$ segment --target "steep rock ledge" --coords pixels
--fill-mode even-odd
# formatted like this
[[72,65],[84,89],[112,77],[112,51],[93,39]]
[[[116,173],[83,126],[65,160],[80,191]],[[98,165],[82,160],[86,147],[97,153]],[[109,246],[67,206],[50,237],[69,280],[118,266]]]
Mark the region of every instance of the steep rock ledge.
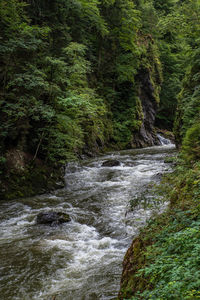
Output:
[[138,132],[134,134],[133,139],[131,145],[134,148],[139,148],[156,145],[160,145],[160,142],[156,134],[156,132],[154,126],[156,111],[158,107],[158,102],[156,101],[155,92],[155,88],[151,80],[150,73],[148,70],[141,70],[138,75],[137,81],[138,80],[140,84],[139,89],[139,98],[141,102],[142,106],[143,119],[142,124]]
[[149,34],[145,36],[140,36],[138,39],[139,43],[143,44],[146,50],[141,58],[141,62],[135,80],[138,88],[137,93],[140,103],[140,114],[141,126],[139,127],[137,132],[134,132],[131,144],[132,148],[139,148],[157,145],[160,145],[160,142],[156,134],[156,131],[154,126],[157,110],[159,106],[160,100],[160,95],[161,87],[163,80],[162,66],[160,60],[160,56],[159,51],[155,42]]
[[11,199],[27,197],[52,191],[52,190],[64,187],[64,169],[60,166],[49,166],[44,164],[44,162],[36,158],[35,161],[33,156],[29,153],[14,148],[7,151],[6,156],[6,163],[0,174],[0,200],[11,200]]
[[123,270],[121,280],[120,291],[118,297],[118,299],[122,300],[124,299],[128,299],[132,296],[138,291],[140,291],[144,290],[146,283],[146,279],[145,279],[140,276],[137,277],[137,271],[142,268],[145,264],[145,254],[144,256],[143,252],[145,249],[150,243],[150,241],[144,239],[140,236],[136,238],[135,238],[132,243],[127,252],[124,258],[123,265]]

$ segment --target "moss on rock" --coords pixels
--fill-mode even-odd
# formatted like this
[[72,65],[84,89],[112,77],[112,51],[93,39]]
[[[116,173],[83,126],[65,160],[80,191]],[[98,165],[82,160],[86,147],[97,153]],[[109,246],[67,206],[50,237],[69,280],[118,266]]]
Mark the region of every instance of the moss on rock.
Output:
[[[35,161],[31,160],[29,156],[22,152],[17,151],[9,152],[8,158],[4,166],[4,172],[1,173],[0,178],[0,200],[8,200],[16,198],[27,197],[32,196],[36,194],[41,194],[64,186],[64,174],[63,170],[61,166],[57,167],[50,167],[42,163],[42,161]],[[28,159],[26,160],[26,156]]]

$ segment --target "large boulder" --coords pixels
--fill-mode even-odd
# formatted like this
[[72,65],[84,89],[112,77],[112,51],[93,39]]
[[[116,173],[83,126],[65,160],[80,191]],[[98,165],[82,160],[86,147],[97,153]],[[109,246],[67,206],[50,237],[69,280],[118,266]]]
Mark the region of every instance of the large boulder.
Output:
[[116,160],[109,160],[102,163],[103,168],[104,167],[110,167],[119,166],[120,165],[120,161]]
[[37,215],[36,222],[38,224],[42,224],[54,226],[55,225],[59,225],[63,223],[71,221],[70,220],[70,218],[68,214],[61,212],[47,211],[49,212],[42,212]]

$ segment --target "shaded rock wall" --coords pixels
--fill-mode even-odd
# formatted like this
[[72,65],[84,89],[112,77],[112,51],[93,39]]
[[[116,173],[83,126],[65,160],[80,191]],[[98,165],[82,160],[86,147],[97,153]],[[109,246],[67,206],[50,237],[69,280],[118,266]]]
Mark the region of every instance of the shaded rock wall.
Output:
[[14,148],[9,150],[6,154],[7,161],[2,170],[2,173],[0,173],[0,200],[8,200],[17,198],[26,197],[32,196],[36,194],[40,194],[64,187],[64,169],[60,166],[54,167],[45,165],[41,160],[37,159],[33,160],[35,158],[29,153],[27,153]]
[[155,88],[153,84],[150,76],[150,72],[147,70],[141,70],[138,75],[137,79],[139,82],[139,98],[141,102],[142,106],[143,116],[143,120],[142,125],[137,133],[134,134],[132,142],[132,147],[135,148],[139,148],[156,145],[160,145],[160,142],[156,134],[156,132],[154,126],[157,108],[158,108],[158,103],[155,96]]

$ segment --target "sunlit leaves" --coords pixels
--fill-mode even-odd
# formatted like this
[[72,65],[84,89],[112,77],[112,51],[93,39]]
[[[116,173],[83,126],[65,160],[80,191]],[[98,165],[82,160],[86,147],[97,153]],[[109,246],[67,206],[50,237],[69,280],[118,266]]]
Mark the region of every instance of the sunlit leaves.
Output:
[[129,50],[131,51],[135,50],[136,46],[136,36],[140,26],[140,13],[136,8],[133,2],[133,1],[126,0],[125,2],[121,1],[119,1],[119,7],[121,14],[121,27],[119,32],[119,36],[120,42],[122,46],[125,50]]
[[101,36],[105,36],[108,32],[107,26],[105,21],[102,17],[99,9],[100,1],[96,0],[89,1],[85,0],[77,0],[81,3],[82,9],[82,11],[83,15],[87,16],[88,20],[89,18],[90,23],[88,23],[88,27],[91,28],[94,26],[95,26],[98,31],[103,35]]

